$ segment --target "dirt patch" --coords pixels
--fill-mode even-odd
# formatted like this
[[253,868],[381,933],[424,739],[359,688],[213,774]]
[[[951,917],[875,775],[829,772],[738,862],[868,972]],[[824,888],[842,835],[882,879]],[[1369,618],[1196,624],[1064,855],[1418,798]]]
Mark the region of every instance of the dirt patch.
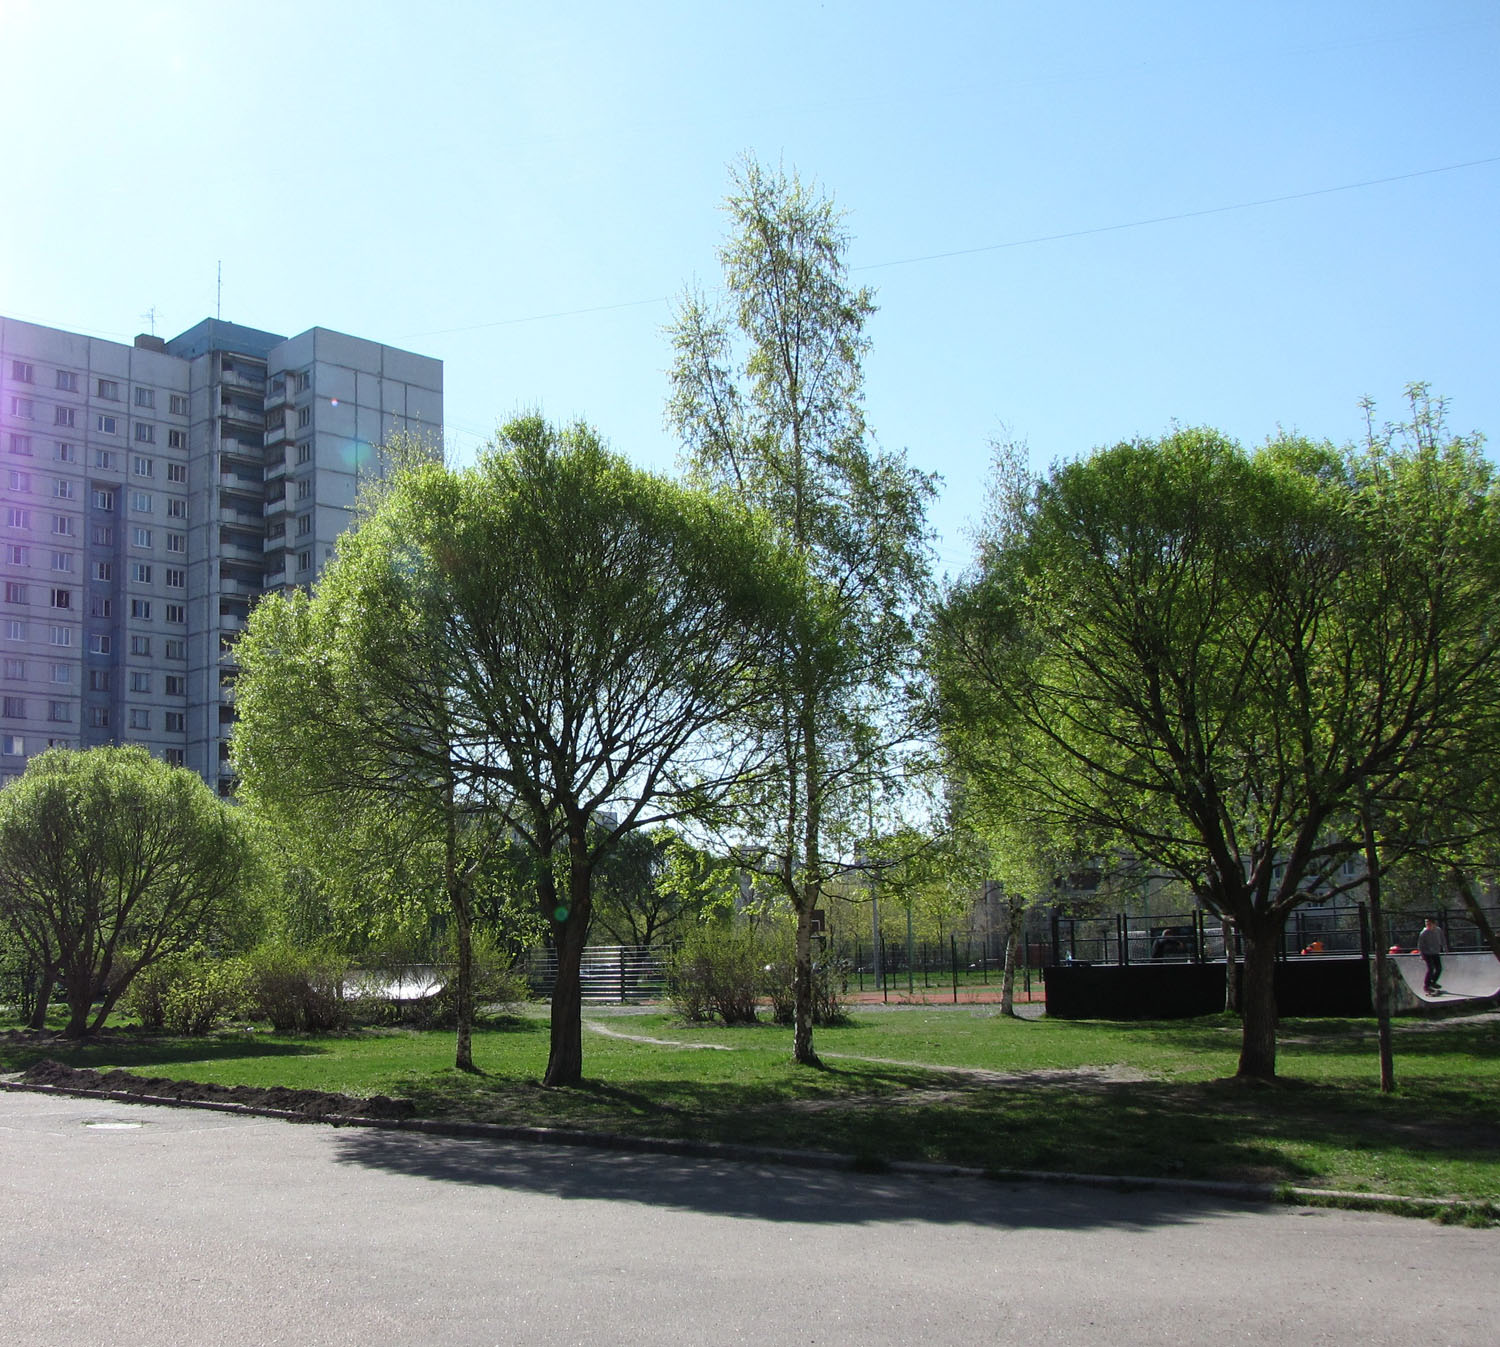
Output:
[[312,1121],[336,1116],[391,1119],[412,1117],[416,1111],[413,1101],[376,1094],[367,1098],[327,1092],[276,1087],[231,1086],[144,1076],[118,1069],[102,1072],[92,1069],[71,1067],[51,1059],[37,1062],[17,1078],[21,1084],[50,1086],[66,1090],[100,1090],[146,1097],[191,1102],[230,1103],[285,1112]]

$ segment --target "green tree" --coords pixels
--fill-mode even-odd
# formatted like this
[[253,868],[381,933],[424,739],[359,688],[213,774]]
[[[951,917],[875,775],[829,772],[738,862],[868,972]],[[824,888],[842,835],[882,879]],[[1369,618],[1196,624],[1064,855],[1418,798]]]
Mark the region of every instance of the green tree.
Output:
[[[429,816],[450,840],[449,894],[462,930],[477,862],[459,863],[464,819],[491,819],[495,837],[519,835],[532,852],[537,895],[558,959],[546,1084],[565,1086],[581,1078],[580,963],[592,916],[592,878],[601,861],[628,832],[712,809],[755,763],[755,744],[737,726],[765,696],[764,651],[778,645],[803,596],[796,559],[775,547],[762,523],[717,495],[689,490],[628,466],[583,425],[559,431],[532,416],[511,423],[475,468],[455,473],[431,463],[403,471],[369,522],[347,538],[316,597],[271,608],[307,624],[282,638],[268,623],[264,646],[304,667],[301,716],[278,702],[276,680],[256,693],[254,648],[243,659],[241,713],[267,730],[236,738],[236,761],[246,782],[271,781],[279,797],[310,779],[335,800],[355,792],[426,801]],[[297,729],[310,716],[341,727],[332,762],[319,756],[320,730]]]
[[593,905],[595,925],[618,944],[644,947],[679,936],[686,926],[696,921],[698,908],[680,888],[667,880],[668,859],[680,840],[673,831],[664,828],[650,831],[638,830],[620,837],[596,869]]
[[1500,525],[1490,491],[1490,472],[1471,444],[1436,437],[1384,460],[1285,437],[1250,455],[1211,431],[1181,430],[1161,441],[1125,443],[1007,490],[975,573],[952,589],[939,615],[933,649],[949,749],[973,786],[1033,833],[1117,844],[1189,886],[1206,909],[1232,919],[1245,939],[1241,1076],[1275,1075],[1274,955],[1287,917],[1300,903],[1337,890],[1339,865],[1361,851],[1360,806],[1394,800],[1443,743],[1458,744],[1479,705],[1494,696],[1499,628],[1494,619]]
[[193,773],[164,764],[137,746],[83,750],[52,749],[30,760],[24,775],[0,793],[0,916],[43,974],[34,1023],[42,1023],[53,978],[61,979],[69,1011],[67,1035],[77,1037],[101,1028],[134,977],[144,969],[199,942],[241,936],[242,900],[254,856],[244,822]]
[[848,235],[831,200],[797,178],[747,160],[737,167],[727,204],[732,230],[720,251],[725,301],[717,308],[697,292],[683,297],[670,330],[675,352],[668,412],[701,479],[727,488],[774,518],[819,585],[817,619],[797,629],[778,666],[779,696],[757,728],[779,766],[744,800],[737,821],[740,862],[773,878],[796,913],[794,1059],[813,1066],[811,917],[853,865],[856,843],[870,832],[872,800],[897,798],[913,746],[910,689],[917,676],[913,622],[928,584],[925,513],[932,480],[872,445],[862,410],[862,370],[873,296],[847,282]]

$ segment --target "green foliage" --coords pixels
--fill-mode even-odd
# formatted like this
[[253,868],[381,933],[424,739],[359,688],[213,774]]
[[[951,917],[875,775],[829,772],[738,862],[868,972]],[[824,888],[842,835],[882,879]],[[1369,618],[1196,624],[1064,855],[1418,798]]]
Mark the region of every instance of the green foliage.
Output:
[[1474,442],[1447,436],[1438,409],[1418,401],[1409,442],[1375,442],[1355,452],[1284,436],[1252,454],[1212,430],[1182,429],[1158,441],[1126,442],[1056,468],[1043,480],[1005,482],[977,571],[952,588],[937,621],[931,656],[943,700],[945,749],[984,811],[1027,849],[1125,849],[1150,867],[1178,878],[1210,910],[1233,918],[1247,941],[1244,1074],[1274,1073],[1275,1017],[1271,978],[1276,936],[1293,908],[1336,887],[1339,866],[1359,849],[1355,815],[1364,804],[1410,817],[1403,836],[1414,843],[1436,817],[1430,803],[1453,792],[1453,766],[1492,741],[1500,689],[1500,516],[1492,472]]
[[237,811],[211,793],[196,774],[155,760],[140,746],[83,750],[52,749],[30,760],[24,775],[0,793],[0,917],[39,975],[40,997],[44,999],[54,978],[62,981],[69,1009],[68,1032],[75,1036],[102,1026],[134,977],[153,964],[202,940],[221,948],[244,940],[248,930],[246,895],[255,858],[249,831]]

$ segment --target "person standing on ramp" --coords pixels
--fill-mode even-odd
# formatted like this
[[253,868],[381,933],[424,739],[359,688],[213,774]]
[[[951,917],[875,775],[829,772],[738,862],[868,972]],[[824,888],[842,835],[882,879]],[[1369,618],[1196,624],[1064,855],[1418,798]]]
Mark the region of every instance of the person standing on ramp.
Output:
[[1446,949],[1446,942],[1442,931],[1431,918],[1427,918],[1423,930],[1418,937],[1417,948],[1426,965],[1426,975],[1424,981],[1424,994],[1441,993],[1440,981],[1442,970],[1442,955]]

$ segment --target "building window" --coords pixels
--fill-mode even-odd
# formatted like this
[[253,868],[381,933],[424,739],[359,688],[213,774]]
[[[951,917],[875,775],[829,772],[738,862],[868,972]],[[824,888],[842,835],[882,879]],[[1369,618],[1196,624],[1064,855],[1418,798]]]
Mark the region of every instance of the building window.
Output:
[[182,624],[186,623],[186,615],[185,604],[175,603],[166,603],[166,619],[167,623]]
[[12,470],[9,474],[9,484],[11,490],[19,492],[29,492],[31,487],[29,473]]
[[304,550],[297,553],[296,565],[299,572],[311,569],[312,563],[312,554],[311,550]]
[[12,361],[11,370],[11,377],[13,381],[25,383],[34,383],[34,367],[30,364],[18,360]]
[[150,513],[153,507],[153,501],[150,493],[135,491],[130,493],[130,505],[132,510],[137,512]]
[[298,536],[304,536],[310,534],[312,530],[312,516],[309,514],[305,514],[298,517],[296,531]]
[[109,708],[101,706],[89,707],[89,717],[90,725],[95,728],[107,728],[110,723]]
[[95,654],[109,654],[111,650],[111,639],[108,634],[100,633],[91,633],[89,639],[89,652]]
[[14,641],[22,641],[26,639],[26,627],[25,622],[17,619],[5,619],[4,628],[6,639]]
[[299,371],[295,376],[294,391],[298,393],[307,392],[310,388],[311,378],[311,374],[310,370]]
[[94,465],[99,468],[113,471],[115,464],[115,456],[112,450],[95,450],[94,457]]
[[4,588],[4,595],[6,603],[23,604],[28,602],[26,585],[18,582],[6,582]]
[[166,551],[177,553],[186,553],[186,534],[169,532],[166,536]]
[[96,420],[96,428],[100,433],[113,435],[117,433],[117,420],[114,416],[106,415],[99,415]]
[[109,525],[96,525],[91,528],[91,537],[94,544],[100,546],[113,546],[113,527]]
[[96,383],[96,393],[99,398],[114,401],[119,401],[119,389],[117,381],[100,378]]
[[185,498],[177,497],[168,497],[167,513],[170,518],[187,519],[187,502]]
[[71,710],[70,703],[64,700],[49,700],[48,720],[52,722],[66,722],[71,720]]
[[187,465],[180,463],[168,463],[167,468],[167,481],[174,483],[186,484],[187,480]]
[[185,731],[185,713],[169,711],[164,713],[164,727],[166,731],[179,733]]
[[150,529],[135,527],[132,531],[132,545],[136,547],[147,548],[152,547],[152,534]]
[[71,590],[66,588],[54,587],[50,589],[50,607],[57,609],[68,609],[72,608],[71,599]]
[[30,437],[26,435],[12,433],[9,437],[9,449],[12,454],[19,456],[32,456],[32,449]]
[[185,757],[183,748],[167,748],[164,752],[164,759],[167,764],[176,767],[184,767]]
[[112,614],[112,598],[91,595],[90,606],[91,616],[98,618],[110,618]]
[[310,425],[312,417],[312,411],[311,407],[303,407],[298,410],[297,424],[299,429],[305,428]]
[[64,462],[77,462],[76,448],[71,442],[55,442],[54,460]]
[[76,483],[70,479],[53,479],[52,494],[57,499],[77,499]]
[[24,745],[24,737],[15,735],[7,734],[0,736],[0,753],[9,756],[24,756],[25,752]]
[[148,387],[136,386],[133,399],[135,406],[154,409],[154,390]]
[[51,680],[54,684],[67,684],[71,683],[72,666],[65,663],[52,663],[50,672]]
[[149,621],[151,617],[151,604],[149,600],[139,599],[131,599],[130,617],[134,620]]
[[112,489],[95,487],[92,492],[92,501],[94,508],[104,511],[113,511],[115,507],[115,493]]
[[25,698],[6,696],[0,704],[0,711],[6,718],[25,718]]
[[165,643],[165,657],[170,660],[183,661],[186,657],[186,640],[168,638]]
[[154,460],[148,456],[138,455],[132,455],[132,473],[137,476],[152,477],[154,468]]
[[169,398],[169,410],[172,415],[188,415],[188,399],[186,395],[171,394]]
[[130,578],[133,583],[151,584],[153,576],[153,572],[151,563],[130,562]]
[[4,676],[7,678],[21,680],[25,678],[25,665],[24,660],[14,657],[5,657],[3,663]]
[[14,528],[29,528],[31,523],[30,510],[19,507],[7,507],[5,517],[7,526]]
[[312,484],[310,480],[304,479],[298,481],[296,485],[296,499],[299,501],[308,499],[310,497]]
[[178,429],[169,429],[167,443],[169,449],[186,449],[187,445],[186,432]]
[[78,392],[78,375],[73,372],[58,370],[56,374],[56,387],[59,391]]
[[311,461],[312,453],[312,443],[309,441],[302,441],[297,446],[297,460],[298,465],[306,464]]
[[51,569],[58,572],[71,573],[74,568],[74,554],[67,552],[52,551],[51,556]]
[[150,726],[150,711],[145,708],[130,708],[129,713],[129,725],[130,729],[149,730]]
[[108,670],[101,670],[95,669],[89,671],[89,690],[107,692],[111,689],[112,672]]
[[29,556],[29,550],[25,545],[11,544],[6,544],[5,549],[6,562],[11,565],[22,566],[28,564]]
[[164,680],[164,689],[166,694],[170,696],[185,696],[185,677],[181,675],[173,675],[167,674]]
[[130,642],[130,654],[134,656],[151,656],[151,637],[142,635],[132,635]]
[[57,406],[54,410],[54,422],[55,426],[76,427],[76,408],[64,406]]
[[151,679],[150,673],[146,671],[131,671],[130,676],[130,690],[134,693],[150,693],[151,689],[150,683]]
[[167,567],[165,573],[165,583],[168,588],[185,588],[185,569],[181,568]]
[[63,536],[74,536],[74,522],[71,516],[53,514],[51,530],[54,535]]
[[112,580],[112,563],[107,561],[95,561],[92,565],[91,575],[94,580],[102,582],[108,582]]
[[65,647],[72,647],[72,629],[64,626],[52,625],[49,629],[49,643],[54,646]]
[[34,404],[32,399],[13,396],[10,400],[10,412],[12,416],[21,419],[34,419]]

